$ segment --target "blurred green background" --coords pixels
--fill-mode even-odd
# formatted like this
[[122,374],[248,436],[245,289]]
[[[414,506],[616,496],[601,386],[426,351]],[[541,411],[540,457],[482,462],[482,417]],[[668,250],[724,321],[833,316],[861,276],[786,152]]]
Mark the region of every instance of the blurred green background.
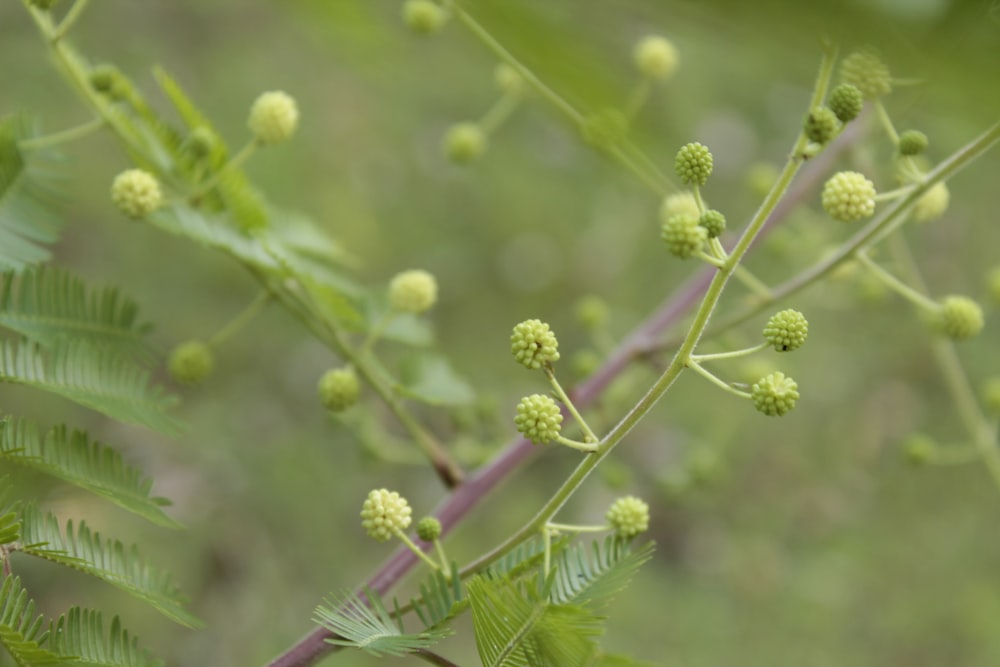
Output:
[[[93,62],[115,62],[164,110],[149,69],[159,63],[198,100],[233,146],[244,142],[246,108],[262,90],[282,89],[297,97],[303,120],[296,140],[257,154],[248,171],[274,203],[308,213],[360,260],[359,280],[377,286],[402,269],[424,267],[439,277],[442,301],[431,315],[441,347],[482,396],[478,404],[454,414],[417,408],[470,465],[508,441],[515,401],[543,384],[509,361],[509,327],[527,317],[542,317],[559,333],[565,379],[573,380],[572,357],[591,343],[573,318],[576,300],[592,293],[611,303],[610,336],[621,338],[690,275],[694,265],[667,256],[658,240],[657,196],[592,149],[541,100],[531,98],[494,137],[485,158],[469,168],[454,167],[440,156],[439,140],[450,123],[481,117],[496,98],[491,55],[457,23],[428,39],[410,34],[402,24],[398,0],[234,1],[148,0],[92,3],[72,40]],[[814,287],[787,303],[810,317],[810,344],[789,358],[761,357],[797,378],[804,396],[793,414],[770,420],[697,378],[685,375],[560,519],[597,522],[617,493],[637,493],[652,503],[656,557],[612,609],[606,645],[662,665],[922,667],[1000,665],[1000,494],[980,465],[922,469],[907,464],[900,443],[916,431],[959,445],[963,436],[917,316],[905,302],[853,279]],[[395,428],[376,406],[338,420],[325,416],[315,400],[315,380],[335,359],[286,315],[271,308],[220,352],[217,372],[204,386],[182,392],[187,435],[172,441],[73,412],[70,416],[154,471],[157,492],[172,498],[189,530],[178,535],[150,528],[101,504],[52,490],[57,508],[142,544],[155,561],[173,571],[208,628],[197,633],[177,628],[129,600],[51,567],[18,565],[49,613],[85,603],[128,615],[130,628],[171,665],[262,665],[309,629],[312,610],[324,595],[361,582],[390,549],[364,537],[356,513],[371,487],[397,488],[420,513],[434,508],[444,493],[427,468],[384,463],[366,452],[357,427]],[[868,44],[878,47],[896,76],[920,82],[897,90],[887,104],[898,126],[928,132],[931,159],[942,159],[1000,117],[1000,3],[938,0],[819,1],[488,0],[465,5],[518,56],[582,110],[594,111],[622,104],[635,82],[629,54],[636,39],[657,32],[677,43],[683,64],[676,77],[656,90],[632,127],[635,140],[667,170],[679,145],[697,139],[713,148],[717,169],[704,194],[738,228],[758,203],[747,170],[761,162],[780,165],[796,134],[820,57],[820,37],[838,39],[845,51]],[[72,203],[56,261],[95,281],[124,284],[140,303],[163,350],[185,339],[209,336],[254,297],[254,283],[240,268],[210,252],[123,219],[106,201],[108,183],[128,162],[109,135],[96,135],[67,148]],[[996,193],[1000,153],[995,151],[950,182],[952,205],[943,220],[905,230],[935,295],[965,292],[987,303],[983,274],[1000,261]],[[0,114],[31,110],[52,130],[82,122],[86,113],[53,69],[20,2],[0,3]],[[500,541],[530,515],[574,463],[569,451],[548,451],[486,502],[447,542],[452,556],[465,561]],[[756,274],[775,282],[808,265],[853,231],[820,215],[816,192],[748,260]],[[606,430],[656,376],[637,367],[616,382],[593,415],[598,429]],[[983,335],[959,348],[974,383],[1000,372],[994,303]],[[886,165],[893,150],[872,122],[867,141],[843,158],[843,166]],[[478,664],[468,631],[442,645],[442,652],[463,665]],[[752,344],[766,316],[712,344],[714,350]],[[52,421],[31,393],[4,391],[5,404]],[[345,651],[328,664],[370,665],[375,659]],[[881,167],[873,174],[881,190],[892,188],[891,171]],[[716,368],[736,380],[744,368],[733,362]],[[737,305],[744,290],[735,284],[723,308]]]

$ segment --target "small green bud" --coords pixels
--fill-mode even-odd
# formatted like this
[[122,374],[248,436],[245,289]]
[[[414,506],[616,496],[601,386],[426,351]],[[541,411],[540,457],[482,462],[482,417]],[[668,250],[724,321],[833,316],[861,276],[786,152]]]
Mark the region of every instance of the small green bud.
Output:
[[281,91],[270,91],[262,94],[257,98],[251,107],[248,119],[248,126],[258,144],[267,145],[278,143],[289,139],[297,129],[299,114],[296,102],[292,97]]
[[923,434],[916,433],[909,436],[905,441],[903,447],[905,455],[909,462],[916,466],[924,466],[930,464],[933,460],[937,450],[937,446],[933,439]]
[[152,213],[162,204],[163,198],[159,183],[153,175],[141,169],[130,169],[119,174],[114,180],[111,187],[111,198],[113,203],[127,216],[133,219],[142,218]]
[[928,137],[924,133],[917,130],[909,130],[902,132],[899,136],[898,148],[901,155],[908,156],[912,156],[917,155],[925,151],[929,142]]
[[381,542],[385,542],[392,538],[395,533],[403,531],[410,525],[412,511],[406,499],[397,492],[384,489],[371,490],[364,502],[360,515],[362,519],[362,524],[369,536]]
[[941,301],[939,309],[933,317],[932,324],[937,331],[954,340],[964,340],[978,335],[984,327],[984,314],[978,303],[968,297],[953,295],[945,298]]
[[770,416],[781,416],[792,410],[800,396],[797,383],[791,378],[780,372],[774,372],[762,378],[751,387],[751,397],[756,409],[763,414]]
[[444,136],[442,147],[445,155],[450,161],[460,164],[467,164],[479,158],[486,150],[488,146],[488,137],[478,124],[471,122],[464,122],[453,125]]
[[688,258],[701,250],[708,237],[708,232],[706,228],[699,225],[699,221],[697,217],[681,214],[670,217],[663,221],[661,228],[661,237],[670,253],[682,259]]
[[820,144],[826,144],[835,137],[840,128],[840,123],[834,111],[827,107],[816,107],[807,116],[804,125],[804,130],[807,137],[810,141]]
[[1000,377],[995,376],[987,379],[982,385],[980,392],[982,402],[987,411],[995,415],[1000,416]]
[[881,60],[875,51],[869,49],[852,53],[841,62],[840,71],[841,82],[853,85],[860,90],[864,99],[870,100],[889,93],[892,87],[892,81],[889,69]]
[[560,408],[552,398],[546,395],[534,394],[522,398],[517,407],[517,414],[514,419],[518,432],[535,444],[545,444],[554,440],[559,436],[563,418]]
[[926,222],[937,218],[944,214],[948,207],[950,202],[950,192],[947,186],[944,182],[939,182],[930,187],[917,201],[914,205],[913,212],[914,220],[918,222]]
[[190,155],[197,160],[203,159],[209,156],[217,145],[217,137],[211,129],[203,126],[199,126],[191,131],[186,140],[185,146]]
[[662,221],[674,215],[683,214],[688,216],[697,218],[700,214],[700,210],[696,199],[693,193],[689,191],[684,191],[666,196],[663,201],[660,210],[660,217]]
[[1000,305],[1000,266],[995,266],[987,272],[986,279],[986,287],[989,295],[993,302]]
[[708,148],[701,143],[693,142],[685,145],[678,152],[675,159],[675,171],[683,183],[688,184],[704,185],[712,172],[713,166],[713,157]]
[[612,503],[606,514],[606,521],[618,537],[625,539],[630,539],[648,530],[649,524],[649,507],[647,503],[637,497],[629,495],[619,498]]
[[121,75],[117,68],[111,65],[98,65],[89,71],[88,76],[90,84],[95,91],[106,94],[110,94],[113,90],[116,83]]
[[633,57],[636,67],[642,75],[651,79],[666,80],[676,71],[679,63],[679,53],[671,41],[659,36],[647,36],[637,43],[633,51]]
[[830,92],[827,105],[834,113],[840,122],[845,124],[856,118],[860,113],[863,107],[863,95],[860,89],[853,85],[849,84],[840,84]]
[[397,274],[391,281],[389,287],[389,304],[394,311],[416,314],[424,313],[436,303],[438,290],[436,280],[432,274],[423,270],[409,270]]
[[190,385],[198,384],[211,374],[214,367],[214,357],[209,346],[201,341],[189,341],[175,347],[168,357],[167,367],[168,373],[173,380],[179,383]]
[[599,369],[602,362],[601,354],[592,349],[586,348],[578,351],[572,356],[572,364],[573,370],[577,377],[584,378],[590,376]]
[[341,412],[356,404],[360,395],[360,384],[355,371],[350,365],[340,368],[330,369],[320,378],[317,387],[319,397],[324,407],[331,412]]
[[803,345],[807,337],[808,331],[808,322],[802,313],[793,309],[787,309],[777,313],[771,317],[763,330],[763,335],[768,344],[772,346],[777,352],[791,351],[797,349]]
[[426,517],[417,522],[416,530],[418,537],[425,542],[431,542],[439,538],[442,533],[442,526],[440,521],[434,517]]
[[578,300],[575,309],[576,317],[580,324],[589,330],[596,330],[605,326],[608,322],[609,312],[607,303],[602,299],[595,295],[588,295]]
[[698,224],[705,229],[709,238],[715,238],[719,237],[726,227],[726,219],[723,213],[717,210],[709,209],[699,216]]
[[420,34],[431,34],[439,31],[445,22],[446,16],[444,10],[431,0],[408,0],[404,3],[402,12],[404,21],[411,30]]
[[860,173],[851,171],[844,171],[836,174],[827,181],[823,189],[821,199],[823,208],[835,219],[845,222],[851,222],[870,217],[874,214],[876,190],[873,183]]
[[555,335],[551,330],[548,324],[536,319],[530,319],[517,324],[512,331],[511,339],[511,351],[517,361],[529,369],[538,369],[559,360],[558,343]]
[[519,94],[523,92],[525,88],[525,81],[519,72],[511,66],[506,63],[499,63],[494,70],[494,82],[501,91],[508,94]]

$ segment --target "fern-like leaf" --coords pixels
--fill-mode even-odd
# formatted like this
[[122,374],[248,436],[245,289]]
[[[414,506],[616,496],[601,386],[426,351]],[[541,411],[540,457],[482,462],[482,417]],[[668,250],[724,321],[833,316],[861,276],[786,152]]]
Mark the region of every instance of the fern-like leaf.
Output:
[[49,636],[48,648],[62,656],[67,663],[81,667],[159,667],[163,663],[153,658],[145,651],[140,649],[136,638],[129,636],[116,615],[112,620],[109,632],[105,634],[101,612],[74,607],[58,620]]
[[12,499],[12,491],[10,485],[10,478],[7,474],[0,477],[0,545],[10,545],[20,540],[20,502]]
[[[515,580],[527,572],[535,569],[544,562],[545,544],[541,536],[525,541],[490,565],[487,571],[494,578],[504,577],[511,580]],[[554,556],[564,550],[571,541],[571,536],[561,535],[556,539],[552,540],[549,553]]]
[[602,545],[598,539],[592,542],[589,550],[586,544],[578,544],[562,552],[554,561],[554,580],[549,599],[556,604],[590,605],[601,606],[628,585],[635,573],[652,556],[653,542],[648,542],[634,552],[627,542],[608,536]]
[[90,289],[80,280],[65,271],[51,268],[42,268],[17,274],[9,273],[0,277],[0,324],[47,348],[60,339],[85,340],[97,345],[106,345],[149,361],[152,355],[143,337],[150,327],[137,319],[137,303],[125,297],[116,288]]
[[169,573],[155,568],[141,558],[137,548],[127,549],[122,542],[110,539],[103,540],[99,533],[93,533],[83,521],[74,531],[72,520],[66,523],[65,535],[52,513],[43,514],[35,505],[26,505],[22,511],[22,552],[65,565],[99,578],[144,601],[175,622],[188,627],[202,627],[202,622],[183,608],[185,600],[173,583]]
[[417,633],[405,633],[387,610],[381,598],[373,591],[366,589],[364,593],[370,604],[370,608],[356,593],[351,592],[325,599],[325,605],[318,606],[314,613],[314,622],[333,632],[338,638],[326,640],[336,645],[360,648],[376,656],[384,655],[402,656],[419,649],[429,647],[450,633],[447,628],[436,628]]
[[19,578],[9,576],[4,578],[0,591],[0,642],[18,664],[24,667],[32,667],[38,665],[59,664],[63,662],[62,657],[42,646],[48,637],[48,630],[41,615],[35,617],[34,602],[28,598],[27,591],[22,588]]
[[476,576],[467,583],[477,647],[484,667],[578,667],[587,663],[598,650],[594,640],[601,632],[601,619],[582,607],[570,605],[555,605],[536,595],[528,588],[502,578]]
[[84,341],[58,340],[50,351],[43,351],[37,345],[24,341],[17,343],[0,341],[0,380],[27,385],[56,394],[124,422],[140,424],[168,434],[180,433],[180,424],[166,412],[177,402],[159,387],[150,384],[148,372],[106,347],[96,347]]
[[150,495],[152,480],[139,469],[125,463],[120,453],[108,446],[89,439],[85,432],[77,430],[71,432],[64,426],[58,426],[50,430],[43,438],[37,425],[25,420],[15,420],[8,417],[0,420],[0,458],[56,477],[102,497],[158,525],[170,528],[181,528],[180,524],[163,512],[162,507],[169,504],[168,500]]
[[433,628],[438,627],[460,614],[468,605],[468,599],[464,597],[461,583],[457,576],[450,580],[439,570],[435,570],[420,586],[420,597],[410,600],[413,610],[426,628]]

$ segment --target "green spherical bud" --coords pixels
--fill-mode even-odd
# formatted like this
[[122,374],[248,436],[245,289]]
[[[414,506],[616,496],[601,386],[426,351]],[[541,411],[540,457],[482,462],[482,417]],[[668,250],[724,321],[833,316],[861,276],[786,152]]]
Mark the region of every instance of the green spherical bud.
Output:
[[602,299],[595,295],[588,295],[577,301],[575,311],[577,320],[588,330],[595,330],[604,327],[607,323],[609,316],[608,304]]
[[633,51],[633,57],[636,67],[642,75],[651,79],[666,80],[676,71],[679,63],[679,53],[671,41],[659,36],[647,36],[637,43]]
[[210,129],[203,126],[199,126],[191,131],[185,143],[185,147],[191,156],[198,160],[204,159],[210,155],[217,145],[218,141],[214,132]]
[[820,144],[826,144],[835,137],[840,128],[840,122],[833,110],[827,107],[816,107],[807,116],[804,125],[804,130],[807,137],[810,141]]
[[113,65],[98,65],[89,71],[88,76],[90,84],[95,91],[106,94],[110,94],[113,90],[120,76],[120,72]]
[[675,159],[675,171],[683,183],[690,184],[704,185],[712,172],[713,166],[713,156],[707,147],[700,143],[695,142],[684,145],[678,152]]
[[519,72],[514,68],[506,63],[499,63],[494,70],[494,82],[501,91],[508,94],[519,94],[523,92],[525,88],[525,81]]
[[698,224],[705,229],[709,238],[715,238],[719,237],[726,227],[726,218],[719,210],[709,209],[699,216]]
[[175,347],[169,355],[167,365],[168,373],[173,380],[179,383],[191,385],[200,383],[211,373],[214,367],[214,356],[209,346],[201,341],[189,341]]
[[581,378],[590,376],[599,369],[603,360],[599,353],[592,349],[586,348],[576,352],[572,358],[572,366],[576,375]]
[[797,383],[791,378],[780,372],[774,372],[762,378],[751,387],[751,395],[755,408],[760,412],[769,416],[781,416],[792,410],[800,396]]
[[700,210],[696,198],[690,190],[665,196],[660,209],[660,219],[665,220],[671,216],[681,214],[697,218],[700,214]]
[[996,266],[988,271],[986,277],[986,287],[989,295],[993,302],[1000,305],[1000,266]]
[[763,330],[763,335],[768,344],[772,346],[777,352],[791,351],[797,349],[803,345],[808,335],[808,322],[802,313],[793,309],[787,309],[777,313],[771,317]]
[[987,411],[994,415],[1000,415],[1000,377],[995,376],[987,379],[982,385],[980,392],[982,402]]
[[404,21],[408,27],[416,33],[429,34],[439,31],[445,22],[446,16],[444,10],[431,0],[408,0],[404,3],[402,12]]
[[853,85],[849,84],[841,84],[832,90],[829,96],[827,104],[829,108],[833,111],[839,121],[846,124],[857,117],[860,113],[863,107],[863,95],[860,89]]
[[438,290],[436,280],[432,274],[423,270],[409,270],[397,274],[391,281],[389,287],[389,304],[394,311],[416,314],[424,313],[436,303]]
[[900,154],[906,156],[912,156],[920,154],[926,150],[929,142],[928,137],[924,133],[917,130],[908,130],[900,133],[898,147]]
[[360,515],[362,519],[362,524],[369,536],[381,542],[385,542],[392,538],[395,533],[404,531],[410,524],[412,511],[406,499],[397,492],[384,489],[370,491],[363,505]]
[[360,382],[352,366],[346,366],[341,368],[330,369],[319,380],[317,388],[321,402],[326,409],[332,412],[341,412],[356,404],[360,395]]
[[113,203],[127,216],[134,219],[142,218],[152,213],[162,204],[163,196],[158,181],[152,174],[140,169],[130,169],[119,174],[114,180],[111,187],[111,198]]
[[926,222],[937,218],[944,214],[948,207],[950,202],[950,192],[947,186],[944,182],[938,182],[933,185],[918,199],[913,208],[913,217],[916,222]]
[[932,323],[935,329],[949,338],[955,340],[964,340],[978,335],[984,327],[984,315],[981,307],[972,299],[962,296],[953,295],[945,298],[940,302],[939,308],[932,319]]
[[554,440],[559,436],[563,418],[560,408],[552,398],[546,395],[534,394],[521,399],[517,406],[517,414],[514,419],[518,432],[535,444],[545,444]]
[[560,358],[556,336],[550,329],[549,325],[537,319],[530,319],[517,324],[512,331],[511,339],[511,351],[517,361],[529,369],[538,369],[555,362]]
[[256,99],[251,108],[248,119],[248,126],[258,144],[264,145],[275,144],[289,139],[297,129],[299,114],[296,102],[292,97],[281,91],[270,91],[262,94]]
[[431,542],[439,538],[442,533],[442,526],[440,521],[434,517],[426,517],[417,522],[416,530],[418,537],[425,542]]
[[832,218],[845,222],[851,222],[870,217],[874,214],[876,190],[873,183],[860,173],[851,171],[844,171],[836,174],[828,180],[824,186],[821,198],[823,207]]
[[619,538],[630,539],[648,530],[649,524],[649,507],[647,503],[637,497],[629,495],[619,498],[612,503],[607,512],[605,517],[608,525]]
[[863,50],[851,54],[842,61],[840,68],[840,77],[842,82],[853,85],[860,90],[864,99],[869,100],[890,93],[892,86],[892,81],[890,71],[873,50]]
[[661,228],[661,237],[670,253],[682,259],[687,259],[702,249],[708,237],[707,229],[699,225],[699,218],[681,214],[672,216],[663,221]]
[[486,150],[488,146],[488,137],[478,124],[471,122],[464,122],[453,125],[444,136],[442,147],[446,157],[453,162],[460,164],[470,163],[480,157]]
[[923,434],[911,434],[905,441],[903,445],[903,450],[908,461],[912,464],[918,466],[924,466],[929,464],[934,460],[937,450],[937,446],[933,439]]

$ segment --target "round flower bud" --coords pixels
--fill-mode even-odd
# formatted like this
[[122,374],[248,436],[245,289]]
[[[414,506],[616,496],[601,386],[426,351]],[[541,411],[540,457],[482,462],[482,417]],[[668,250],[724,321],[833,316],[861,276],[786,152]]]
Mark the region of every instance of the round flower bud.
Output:
[[537,319],[530,319],[517,324],[512,331],[511,339],[511,351],[517,361],[529,369],[538,369],[555,362],[560,358],[556,336],[550,329],[549,325]]
[[792,410],[800,396],[797,384],[793,379],[780,372],[774,372],[764,377],[751,386],[751,397],[756,409],[763,414],[770,416],[781,416]]
[[847,123],[856,118],[861,112],[863,105],[863,96],[861,90],[855,86],[850,84],[841,84],[832,90],[827,101],[828,106],[842,123]]
[[835,136],[840,127],[840,123],[834,111],[827,107],[816,107],[807,116],[804,125],[804,130],[807,137],[810,141],[820,144],[826,144]]
[[248,127],[259,144],[266,145],[278,143],[289,139],[296,130],[299,118],[299,114],[296,102],[292,97],[281,91],[270,91],[262,94],[256,99],[250,110],[248,121]]
[[675,171],[683,183],[688,184],[704,185],[712,172],[713,166],[712,154],[707,147],[699,142],[685,144],[678,152],[675,159]]
[[395,533],[403,531],[410,525],[412,511],[406,499],[400,496],[398,492],[379,489],[370,492],[364,502],[360,515],[362,519],[362,524],[369,536],[381,542],[385,542],[392,538]]
[[208,127],[200,126],[191,131],[186,140],[186,150],[196,159],[203,159],[209,156],[217,144],[217,139],[214,133]]
[[1000,377],[996,376],[987,379],[982,385],[980,393],[983,404],[987,411],[995,415],[1000,416]]
[[844,171],[836,174],[828,180],[824,186],[821,198],[823,207],[832,218],[845,222],[851,222],[870,217],[874,214],[876,190],[873,183],[860,173],[851,171]]
[[903,447],[905,455],[910,463],[917,466],[925,466],[932,462],[935,456],[937,450],[937,446],[933,439],[923,434],[912,434],[905,441]]
[[647,530],[649,525],[649,508],[647,503],[634,496],[624,496],[614,501],[607,511],[605,518],[608,524],[614,531],[617,536],[626,539],[632,538]]
[[726,229],[726,218],[719,210],[709,209],[699,217],[698,224],[705,229],[709,238],[716,238]]
[[317,387],[319,397],[324,407],[331,412],[341,412],[357,403],[360,393],[360,384],[353,367],[347,366],[340,368],[330,369],[320,378]]
[[997,304],[1000,304],[1000,266],[996,266],[989,270],[986,276],[986,287],[991,299]]
[[120,75],[119,71],[112,65],[99,65],[90,70],[88,75],[91,86],[98,92],[107,94],[112,91],[117,80]]
[[600,329],[607,324],[609,315],[607,303],[599,297],[594,295],[588,295],[577,301],[575,310],[577,319],[581,325],[590,330]]
[[464,122],[453,125],[444,136],[442,147],[446,157],[453,162],[460,164],[470,163],[481,156],[486,150],[488,146],[488,138],[479,125],[473,122]]
[[494,82],[501,91],[508,94],[517,94],[523,92],[525,85],[524,79],[518,71],[506,63],[499,63],[494,70]]
[[667,195],[663,201],[660,210],[660,214],[661,220],[665,220],[673,215],[682,214],[694,217],[698,217],[700,213],[697,201],[692,192],[688,191]]
[[708,232],[706,228],[699,225],[699,221],[697,217],[681,214],[671,216],[664,221],[661,228],[661,236],[670,253],[682,259],[688,258],[701,250],[708,236]]
[[416,314],[420,314],[427,311],[437,302],[437,282],[433,275],[423,270],[409,270],[397,274],[391,281],[389,285],[389,304],[394,311]]
[[968,297],[952,295],[945,298],[940,302],[940,307],[932,321],[934,328],[949,338],[956,340],[968,339],[979,334],[984,326],[984,315],[980,305]]
[[518,432],[535,444],[544,444],[555,440],[559,435],[563,418],[560,408],[552,398],[546,395],[534,394],[522,398],[517,407],[517,414],[514,419]]
[[950,192],[947,186],[944,182],[938,182],[926,191],[914,204],[913,213],[914,220],[918,222],[924,222],[938,218],[946,211],[950,202]]
[[666,80],[676,71],[679,61],[678,51],[672,42],[662,37],[656,36],[647,36],[638,42],[634,48],[633,55],[635,65],[642,75],[653,79]]
[[440,537],[442,533],[442,526],[440,521],[434,517],[426,517],[417,522],[416,530],[418,537],[425,542],[431,542]]
[[929,142],[928,137],[924,133],[917,130],[909,130],[902,132],[899,136],[898,148],[901,155],[908,156],[913,156],[922,153],[927,147]]
[[842,61],[840,68],[840,76],[843,83],[851,84],[860,90],[864,99],[869,100],[888,94],[891,90],[892,84],[890,71],[874,51],[866,50],[852,53]]
[[808,322],[802,313],[793,309],[787,309],[777,313],[771,317],[763,330],[763,335],[768,344],[772,346],[777,352],[791,351],[797,349],[803,345],[807,337],[808,331]]
[[408,0],[404,3],[402,12],[404,21],[408,27],[416,33],[429,34],[436,32],[442,27],[445,21],[446,15],[442,8],[431,0]]
[[114,180],[111,187],[111,198],[114,204],[127,216],[134,219],[143,218],[154,211],[162,204],[163,198],[159,183],[153,175],[141,169],[130,169],[119,174]]
[[214,356],[208,345],[200,341],[189,341],[175,347],[169,355],[167,365],[168,373],[173,380],[179,383],[191,385],[199,383],[205,379],[212,371],[214,367]]

